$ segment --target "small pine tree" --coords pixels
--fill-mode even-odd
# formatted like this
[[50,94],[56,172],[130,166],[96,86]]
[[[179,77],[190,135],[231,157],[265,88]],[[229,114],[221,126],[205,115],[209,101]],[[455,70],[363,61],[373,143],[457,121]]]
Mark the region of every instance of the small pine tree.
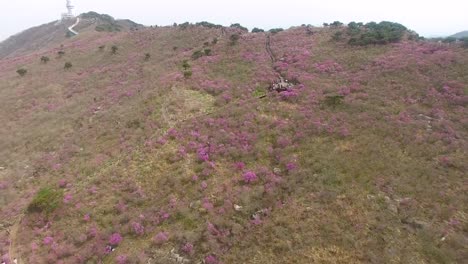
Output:
[[71,62],[66,62],[64,66],[64,69],[69,69],[73,67],[71,66],[73,66]]
[[114,44],[111,48],[111,52],[112,54],[116,54],[118,50],[118,47],[115,45]]
[[26,75],[27,71],[26,69],[22,68],[21,68],[16,71],[21,77],[22,77]]

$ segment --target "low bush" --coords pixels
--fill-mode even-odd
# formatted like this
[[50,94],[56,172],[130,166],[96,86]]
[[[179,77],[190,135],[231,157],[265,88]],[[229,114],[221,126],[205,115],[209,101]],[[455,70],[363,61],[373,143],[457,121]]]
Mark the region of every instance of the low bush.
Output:
[[73,67],[71,66],[73,66],[71,62],[66,62],[64,66],[64,69],[69,69]]
[[184,60],[182,64],[183,69],[186,70],[190,69],[191,67],[188,61],[189,60]]
[[343,23],[339,21],[334,21],[334,22],[330,24],[330,26],[337,27],[343,26]]
[[204,49],[204,53],[206,56],[210,56],[212,51],[211,49]]
[[203,52],[200,50],[196,51],[192,54],[192,59],[195,60],[196,60],[202,57],[203,56]]
[[146,53],[145,56],[144,60],[147,61],[151,58],[151,54],[150,53]]
[[111,48],[111,52],[112,54],[116,54],[118,50],[118,47],[115,45],[114,44]]
[[27,71],[26,69],[22,68],[21,68],[16,71],[21,77],[22,77],[26,75]]
[[63,199],[63,191],[54,189],[47,187],[39,190],[36,195],[31,202],[28,207],[28,212],[44,212],[48,214],[52,213],[55,209],[59,207]]
[[238,23],[235,23],[230,25],[231,28],[235,28],[239,29],[243,31],[247,31],[249,30],[245,27],[244,27]]
[[279,28],[273,28],[275,29],[270,29],[269,32],[273,34],[279,33],[280,32],[284,30],[285,29]]
[[190,70],[185,71],[183,72],[184,78],[188,79],[189,78],[192,76],[192,71]]
[[253,28],[251,32],[254,33],[259,33],[264,32],[264,30],[259,28],[255,28],[257,27]]
[[201,21],[203,22],[199,22],[194,25],[199,26],[210,28],[222,28],[222,25],[210,23],[211,22]]
[[50,57],[44,56],[41,57],[41,62],[45,64],[46,63],[51,60],[48,58]]

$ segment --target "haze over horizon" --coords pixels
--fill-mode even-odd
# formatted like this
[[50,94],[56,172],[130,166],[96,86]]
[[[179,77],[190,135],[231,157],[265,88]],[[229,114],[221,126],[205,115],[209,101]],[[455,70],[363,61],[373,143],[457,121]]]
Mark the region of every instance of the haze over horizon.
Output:
[[[72,0],[75,7],[74,13],[79,14],[90,11],[108,14],[117,18],[127,18],[145,25],[169,25],[173,23],[208,21],[214,23],[229,25],[233,23],[239,23],[249,28],[258,27],[267,29],[279,27],[285,28],[302,24],[311,24],[319,27],[323,22],[332,22],[336,20],[346,23],[351,21],[362,22],[377,21],[391,21],[400,23],[426,37],[446,36],[468,29],[468,20],[464,19],[464,13],[468,8],[468,2],[459,0],[435,1],[405,1],[401,0],[387,1],[358,0],[352,1],[337,0],[332,4],[321,1],[290,0],[286,4],[282,1],[250,1],[242,0],[236,1],[202,0],[196,2],[192,1],[176,0],[168,2],[156,3],[147,0],[121,1],[115,1],[103,0],[98,2],[90,0]],[[0,19],[0,41],[31,27],[36,26],[59,19],[61,13],[65,12],[65,0],[45,0],[38,2],[32,2],[22,1],[2,3],[2,15]]]

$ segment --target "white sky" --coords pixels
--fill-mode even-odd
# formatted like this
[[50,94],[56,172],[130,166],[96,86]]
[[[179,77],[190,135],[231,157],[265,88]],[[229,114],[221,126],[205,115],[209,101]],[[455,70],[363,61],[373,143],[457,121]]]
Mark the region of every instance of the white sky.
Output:
[[[363,22],[388,20],[400,23],[424,36],[431,36],[450,35],[459,31],[468,30],[468,0],[384,0],[237,0],[91,0],[71,0],[75,7],[74,14],[92,11],[109,14],[116,18],[127,18],[146,25],[168,25],[174,23],[207,21],[219,24],[228,25],[232,23],[239,23],[249,28],[258,27],[267,29],[277,27],[287,28],[294,25],[307,24],[320,25],[324,22],[331,22],[338,20],[347,23],[351,21]],[[65,11],[65,0],[0,0],[0,41],[25,29],[58,19],[61,13]]]

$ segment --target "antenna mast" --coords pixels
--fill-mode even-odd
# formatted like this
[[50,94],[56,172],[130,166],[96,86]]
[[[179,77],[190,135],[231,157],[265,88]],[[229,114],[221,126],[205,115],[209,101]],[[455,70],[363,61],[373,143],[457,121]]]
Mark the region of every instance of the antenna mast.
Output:
[[67,16],[68,15],[70,17],[74,17],[73,14],[72,9],[73,11],[74,7],[71,3],[71,0],[67,0],[66,3],[67,3],[66,5],[68,12]]
[[73,15],[73,11],[74,7],[71,2],[71,0],[66,0],[66,7],[68,11],[66,12],[68,13],[63,13],[62,16],[62,20],[65,20],[72,19],[76,16]]

